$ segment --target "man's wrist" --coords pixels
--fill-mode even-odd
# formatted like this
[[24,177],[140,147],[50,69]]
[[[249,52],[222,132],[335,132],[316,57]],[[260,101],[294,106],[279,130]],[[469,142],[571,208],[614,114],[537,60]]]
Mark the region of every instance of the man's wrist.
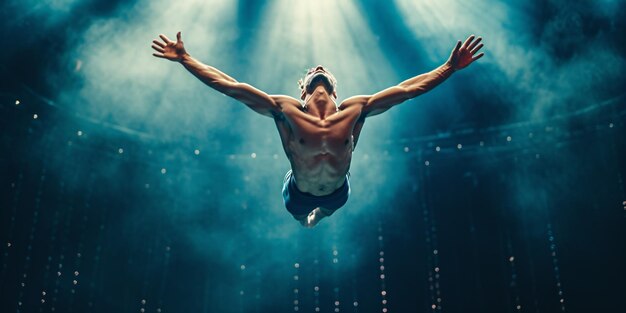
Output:
[[190,60],[191,58],[191,57],[188,53],[184,53],[180,58],[179,62],[182,63],[184,63]]
[[445,72],[450,71],[452,73],[456,71],[455,67],[454,66],[450,60],[447,60],[442,67],[443,71]]
[[438,74],[446,78],[452,75],[456,70],[451,62],[448,59],[443,65],[438,68]]

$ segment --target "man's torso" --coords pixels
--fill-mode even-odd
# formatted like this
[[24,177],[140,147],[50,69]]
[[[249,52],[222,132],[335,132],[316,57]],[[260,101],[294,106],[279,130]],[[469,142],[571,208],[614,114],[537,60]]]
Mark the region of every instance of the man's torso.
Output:
[[297,100],[290,98],[282,103],[282,114],[275,117],[276,123],[285,152],[290,161],[298,189],[303,192],[310,193],[317,196],[327,195],[343,185],[345,176],[349,169],[353,150],[358,138],[364,121],[361,117],[361,106],[340,104],[337,112],[322,119],[305,111]]

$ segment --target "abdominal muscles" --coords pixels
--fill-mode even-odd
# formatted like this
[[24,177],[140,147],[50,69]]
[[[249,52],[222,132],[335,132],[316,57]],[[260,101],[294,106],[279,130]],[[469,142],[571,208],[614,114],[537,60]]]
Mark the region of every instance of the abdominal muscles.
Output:
[[298,189],[303,192],[307,192],[317,196],[326,195],[331,193],[343,185],[345,177],[350,165],[352,150],[350,139],[340,138],[325,138],[325,136],[321,136],[316,139],[309,140],[302,138],[295,140],[290,144],[291,156],[290,160]]

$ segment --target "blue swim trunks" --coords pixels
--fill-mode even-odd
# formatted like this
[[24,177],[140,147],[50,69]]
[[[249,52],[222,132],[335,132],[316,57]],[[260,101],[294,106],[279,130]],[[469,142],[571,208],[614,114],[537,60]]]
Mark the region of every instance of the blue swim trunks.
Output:
[[330,211],[334,211],[340,208],[347,202],[350,193],[349,172],[346,176],[346,179],[343,185],[332,193],[324,196],[315,196],[309,193],[301,192],[297,187],[291,170],[289,170],[285,177],[282,191],[284,203],[287,209],[292,215],[297,216],[307,215],[317,207],[322,207]]

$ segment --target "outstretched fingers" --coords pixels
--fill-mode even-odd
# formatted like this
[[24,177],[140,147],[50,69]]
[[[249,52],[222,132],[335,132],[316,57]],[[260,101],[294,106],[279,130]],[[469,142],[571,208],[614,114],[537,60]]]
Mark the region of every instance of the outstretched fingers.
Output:
[[153,40],[153,42],[152,40],[153,44],[158,45],[160,47],[164,48],[165,46],[164,44],[157,40]]
[[472,42],[475,36],[475,34],[474,36],[473,34],[469,36],[463,44],[462,48],[465,49],[469,48],[468,47]]
[[483,46],[483,44],[479,44],[479,45],[475,47],[470,51],[472,55],[476,54]]
[[477,38],[477,39],[470,44],[467,48],[467,49],[471,51],[481,42],[482,38],[480,37]]
[[152,55],[159,58],[163,58],[166,59],[166,57],[164,55],[156,53],[153,53]]
[[484,52],[481,52],[481,53],[477,55],[472,58],[472,62],[477,60],[484,56]]
[[159,46],[153,44],[151,47],[158,52],[163,53],[164,53],[164,49]]
[[168,44],[172,41],[170,39],[163,34],[160,34],[159,37],[166,43],[164,44]]
[[181,31],[179,31],[176,36],[177,38],[177,42],[181,42],[182,41],[181,38]]

